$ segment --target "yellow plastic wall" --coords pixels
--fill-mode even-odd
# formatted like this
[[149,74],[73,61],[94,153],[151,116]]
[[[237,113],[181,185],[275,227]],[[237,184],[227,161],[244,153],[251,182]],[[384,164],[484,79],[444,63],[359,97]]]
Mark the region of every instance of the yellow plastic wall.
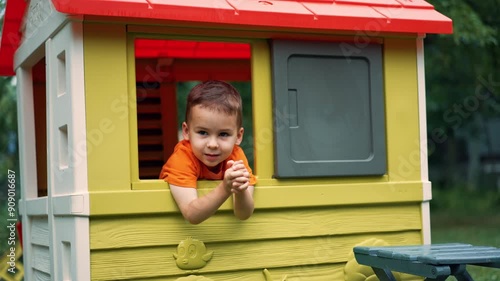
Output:
[[[273,180],[273,145],[270,53],[266,40],[252,33],[250,39],[244,39],[252,45],[252,76],[256,173],[260,180],[255,192],[255,213],[249,220],[241,222],[232,215],[230,202],[226,202],[215,216],[200,225],[194,226],[184,221],[169,193],[167,184],[159,180],[147,181],[137,180],[137,147],[134,143],[135,103],[132,79],[134,78],[130,35],[123,25],[103,25],[86,23],[84,29],[87,121],[89,137],[96,130],[101,130],[102,138],[89,139],[89,166],[91,266],[91,280],[174,280],[190,274],[218,280],[270,280],[263,272],[266,268],[274,280],[301,280],[343,280],[352,268],[345,265],[353,258],[349,254],[355,244],[375,240],[390,244],[414,244],[422,242],[421,204],[423,196],[420,167],[416,53],[416,38],[383,39],[383,47],[388,171],[387,175],[376,177]],[[173,256],[179,242],[189,236],[201,240],[214,254],[206,266],[194,272],[178,269]],[[225,32],[196,30],[199,36],[224,36]],[[201,182],[199,190],[202,195],[213,186],[214,182]],[[149,29],[135,27],[144,33]]]

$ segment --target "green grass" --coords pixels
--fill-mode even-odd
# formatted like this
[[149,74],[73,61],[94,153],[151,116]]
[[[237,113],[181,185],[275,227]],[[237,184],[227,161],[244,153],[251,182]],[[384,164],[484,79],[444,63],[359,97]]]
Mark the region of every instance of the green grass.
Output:
[[[459,218],[454,214],[439,213],[431,216],[431,229],[432,243],[446,243],[453,242],[466,243],[475,245],[494,246],[500,248],[500,215],[496,215],[468,216]],[[500,281],[500,269],[472,266],[466,266],[474,281]],[[448,278],[448,280],[453,280],[453,278]]]
[[[433,188],[433,199],[431,202],[431,233],[432,243],[447,243],[451,242],[466,243],[475,245],[492,246],[500,248],[500,192],[492,190],[480,189],[474,191],[460,186],[445,189]],[[466,266],[474,281],[500,281],[500,269],[472,266]],[[453,280],[453,278],[448,278],[448,280]]]

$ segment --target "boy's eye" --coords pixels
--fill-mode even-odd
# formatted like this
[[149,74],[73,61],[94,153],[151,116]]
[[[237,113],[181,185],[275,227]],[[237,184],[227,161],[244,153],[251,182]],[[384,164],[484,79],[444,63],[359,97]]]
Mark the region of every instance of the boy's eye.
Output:
[[230,136],[230,134],[226,132],[223,132],[218,135],[222,137],[226,137]]
[[203,135],[207,135],[209,134],[205,131],[201,130],[202,131],[198,131],[198,134]]

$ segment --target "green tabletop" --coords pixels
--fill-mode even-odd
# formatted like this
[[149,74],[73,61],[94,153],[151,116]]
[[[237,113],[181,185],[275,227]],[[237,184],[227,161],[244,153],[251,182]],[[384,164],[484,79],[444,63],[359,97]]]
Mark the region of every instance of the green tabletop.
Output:
[[[426,277],[433,281],[451,275],[464,277],[460,280],[472,280],[466,271],[465,265],[475,265],[500,268],[500,249],[488,246],[476,246],[468,244],[456,243],[449,243],[447,244],[415,245],[407,246],[396,246],[374,247],[361,246],[353,248],[357,262],[372,267],[377,275],[382,280],[393,280],[390,271],[394,271],[403,272]],[[378,275],[388,275],[382,278]]]

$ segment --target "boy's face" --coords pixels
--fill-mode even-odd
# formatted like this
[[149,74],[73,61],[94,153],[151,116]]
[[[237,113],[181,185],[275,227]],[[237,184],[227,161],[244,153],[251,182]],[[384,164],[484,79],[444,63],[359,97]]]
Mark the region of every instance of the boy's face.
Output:
[[214,167],[226,159],[232,152],[234,145],[240,145],[243,135],[243,128],[237,128],[237,115],[230,115],[196,105],[191,110],[190,120],[182,124],[183,138],[190,141],[195,156],[208,167]]

